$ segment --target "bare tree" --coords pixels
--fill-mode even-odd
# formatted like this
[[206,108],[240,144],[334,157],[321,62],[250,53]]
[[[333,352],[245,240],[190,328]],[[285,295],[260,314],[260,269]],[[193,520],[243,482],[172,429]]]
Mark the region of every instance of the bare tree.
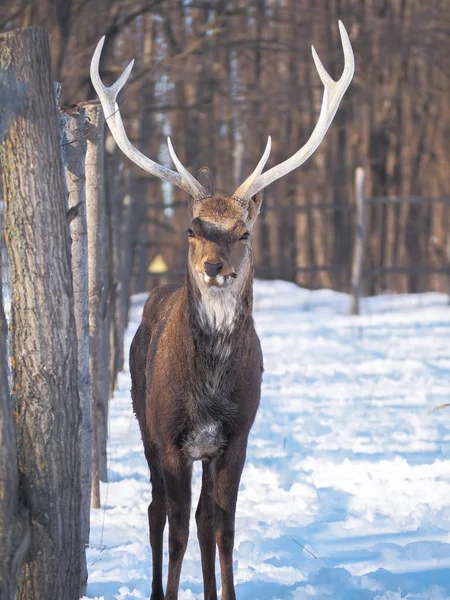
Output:
[[0,264],[0,599],[5,600],[13,600],[17,582],[18,573],[23,563],[30,540],[30,533],[26,508],[19,500],[19,476],[13,403],[10,393],[8,381],[7,352],[7,325],[3,305],[1,269]]
[[123,369],[124,357],[124,343],[125,322],[123,318],[126,301],[124,295],[123,274],[123,239],[121,233],[122,199],[122,193],[120,184],[123,168],[113,137],[108,137],[105,144],[105,174],[107,227],[109,235],[108,243],[109,247],[110,297],[109,309],[110,329],[110,358],[109,362],[110,382],[110,397],[115,389],[118,373]]
[[84,104],[89,123],[87,141],[86,166],[86,194],[88,249],[89,293],[90,366],[90,372],[92,407],[92,424],[93,430],[92,443],[93,457],[92,462],[93,476],[92,503],[93,507],[99,507],[99,497],[98,480],[107,481],[107,436],[109,385],[109,339],[107,249],[108,244],[104,187],[104,119],[99,102],[92,102]]
[[20,492],[28,509],[31,527],[30,547],[19,577],[17,600],[73,599],[79,596],[82,567],[85,558],[80,539],[80,460],[79,456],[80,410],[77,380],[77,344],[74,314],[69,235],[66,219],[64,182],[59,141],[58,121],[50,68],[50,55],[47,34],[40,29],[25,29],[3,34],[0,40],[0,49],[7,103],[2,106],[3,135],[0,141],[0,155],[6,204],[5,219],[10,268],[12,306],[11,315],[11,347],[18,457],[20,466]]
[[[74,108],[69,111],[63,112],[61,116],[61,136],[63,160],[68,199],[70,226],[72,241],[71,250],[74,296],[74,311],[77,334],[78,362],[78,384],[82,419],[80,435],[80,475],[82,500],[81,505],[81,535],[82,553],[89,543],[91,491],[92,436],[89,361],[89,317],[88,294],[88,254],[86,208],[85,175],[86,142],[85,137],[86,122],[84,109]],[[87,584],[87,569],[81,578]]]

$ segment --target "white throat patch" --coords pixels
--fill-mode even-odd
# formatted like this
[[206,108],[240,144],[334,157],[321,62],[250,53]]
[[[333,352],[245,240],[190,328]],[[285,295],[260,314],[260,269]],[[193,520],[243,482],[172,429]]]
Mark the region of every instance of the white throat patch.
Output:
[[201,298],[199,302],[199,315],[202,325],[210,328],[214,331],[224,331],[232,329],[238,308],[237,300],[231,290],[211,287],[213,288],[201,289]]

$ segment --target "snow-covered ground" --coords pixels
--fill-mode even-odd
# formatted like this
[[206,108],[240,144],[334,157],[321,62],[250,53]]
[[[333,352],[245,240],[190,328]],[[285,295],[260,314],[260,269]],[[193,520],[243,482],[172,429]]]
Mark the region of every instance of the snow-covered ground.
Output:
[[[348,316],[349,297],[325,290],[309,292],[286,282],[259,282],[255,284],[255,320],[266,360],[261,407],[251,434],[238,503],[236,531],[235,570],[238,600],[327,600],[442,600],[450,597],[450,409],[431,410],[450,401],[450,309],[445,295],[385,296],[363,300],[363,316]],[[150,597],[151,557],[148,541],[147,506],[152,495],[139,433],[131,408],[129,372],[120,375],[119,388],[110,404],[109,483],[102,486],[103,509],[92,511],[91,546],[88,552],[89,579],[88,597],[123,600]],[[180,600],[199,600],[203,598],[199,549],[192,517],[190,541],[183,566]],[[134,297],[127,346],[139,322],[145,296]],[[195,467],[193,513],[200,486],[199,469]]]

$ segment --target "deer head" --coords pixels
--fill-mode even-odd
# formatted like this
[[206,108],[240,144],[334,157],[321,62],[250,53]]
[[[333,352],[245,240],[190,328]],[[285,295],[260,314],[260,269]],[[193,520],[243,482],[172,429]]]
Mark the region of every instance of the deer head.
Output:
[[247,272],[252,265],[250,240],[252,229],[262,202],[262,190],[270,184],[303,164],[317,149],[331,124],[340,102],[353,77],[354,69],[354,57],[350,41],[344,25],[339,20],[339,27],[344,56],[344,70],[340,80],[334,81],[326,71],[313,46],[312,53],[316,68],[324,87],[323,99],[319,119],[308,141],[293,156],[263,173],[271,148],[271,139],[269,135],[266,148],[258,164],[253,172],[230,198],[214,196],[213,177],[208,169],[202,168],[196,177],[190,174],[177,157],[169,137],[168,148],[177,171],[169,169],[151,160],[134,147],[127,137],[116,100],[117,96],[129,77],[134,61],[130,63],[116,82],[110,87],[104,86],[99,75],[99,64],[104,38],[98,43],[91,62],[90,70],[92,83],[101,101],[109,129],[121,150],[136,164],[148,172],[179,187],[190,195],[189,209],[191,224],[188,231],[189,241],[189,266],[200,284],[212,289],[230,288],[238,283],[242,273]]
[[261,193],[249,203],[242,203],[238,199],[221,197],[214,194],[214,182],[212,172],[204,166],[197,174],[196,178],[203,186],[209,196],[200,200],[192,199],[189,204],[189,213],[191,221],[188,231],[189,251],[189,258],[188,265],[197,283],[212,290],[238,288],[244,277],[251,269],[252,262],[251,245],[251,232],[261,200]]

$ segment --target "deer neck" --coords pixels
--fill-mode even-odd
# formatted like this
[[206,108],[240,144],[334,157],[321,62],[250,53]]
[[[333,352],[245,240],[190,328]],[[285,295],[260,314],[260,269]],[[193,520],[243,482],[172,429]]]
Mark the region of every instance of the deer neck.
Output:
[[241,330],[246,321],[252,321],[253,287],[253,267],[252,263],[246,274],[232,286],[227,289],[207,288],[187,263],[185,280],[186,300],[186,310],[191,327],[199,329],[205,334],[211,336],[232,334],[234,335]]

